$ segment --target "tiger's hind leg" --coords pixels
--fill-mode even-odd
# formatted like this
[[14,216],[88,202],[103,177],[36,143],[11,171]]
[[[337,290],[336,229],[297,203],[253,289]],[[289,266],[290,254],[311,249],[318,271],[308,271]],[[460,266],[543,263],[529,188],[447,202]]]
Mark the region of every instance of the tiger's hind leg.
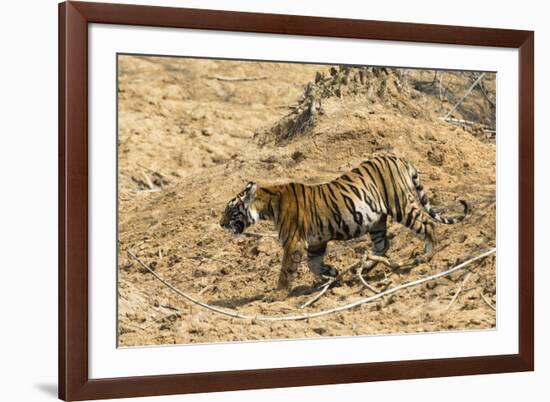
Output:
[[435,240],[434,225],[430,217],[417,202],[410,202],[407,206],[405,211],[403,224],[416,233],[423,236],[424,240],[424,255],[429,259],[433,253],[433,244]]
[[383,256],[390,247],[390,241],[387,235],[387,215],[383,215],[371,228],[369,231],[369,234],[372,241],[372,246],[373,254],[377,256]]
[[326,253],[327,246],[327,242],[326,242],[313,246],[309,245],[307,249],[308,261],[308,266],[309,270],[318,276],[325,276],[336,277],[338,273],[337,269],[330,265],[324,263],[323,259]]

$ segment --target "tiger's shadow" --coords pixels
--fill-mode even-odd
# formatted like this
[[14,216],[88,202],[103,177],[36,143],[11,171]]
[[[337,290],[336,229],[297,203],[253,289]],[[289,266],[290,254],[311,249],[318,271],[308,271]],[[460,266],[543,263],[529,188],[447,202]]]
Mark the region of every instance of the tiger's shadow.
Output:
[[[240,307],[259,301],[267,302],[272,301],[276,301],[275,299],[271,300],[270,292],[266,292],[264,293],[260,293],[250,296],[245,297],[225,298],[208,301],[208,304],[219,307],[233,309]],[[318,283],[314,285],[300,285],[293,288],[287,297],[297,297],[310,295],[319,291]]]
[[[232,309],[250,304],[258,301],[269,302],[270,300],[270,292],[259,293],[251,296],[242,297],[226,298],[208,301],[209,304],[214,306]],[[298,297],[311,295],[318,292],[321,288],[324,282],[319,282],[309,285],[299,285],[294,287],[290,292],[288,297]],[[376,282],[385,280],[386,276],[383,271],[378,269],[369,272],[367,277],[369,281]],[[330,287],[339,287],[343,286],[352,287],[357,284],[357,279],[353,277],[337,281]],[[392,269],[394,273],[405,274],[409,273],[412,268],[409,267],[405,268]]]
[[220,299],[209,301],[208,304],[215,306],[233,309],[237,307],[241,307],[254,302],[263,300],[266,295],[264,294],[256,294],[256,295],[244,297],[230,298]]

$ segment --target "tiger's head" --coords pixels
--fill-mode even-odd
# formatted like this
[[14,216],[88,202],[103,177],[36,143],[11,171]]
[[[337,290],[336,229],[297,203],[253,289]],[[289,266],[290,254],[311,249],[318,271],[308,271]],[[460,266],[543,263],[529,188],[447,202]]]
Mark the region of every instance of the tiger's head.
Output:
[[249,182],[244,189],[228,202],[222,216],[220,222],[220,226],[231,231],[235,234],[242,234],[244,230],[258,220],[258,212],[252,205],[256,199],[257,184],[253,182]]

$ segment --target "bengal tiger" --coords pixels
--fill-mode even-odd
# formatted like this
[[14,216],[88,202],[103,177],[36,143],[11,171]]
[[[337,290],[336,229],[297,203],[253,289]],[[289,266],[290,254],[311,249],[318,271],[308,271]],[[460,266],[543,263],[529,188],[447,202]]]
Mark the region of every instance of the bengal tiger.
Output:
[[461,215],[453,217],[444,217],[434,211],[420,182],[417,170],[411,163],[393,155],[376,155],[362,163],[357,167],[328,183],[309,185],[298,183],[289,183],[281,185],[260,186],[250,181],[244,189],[228,202],[219,224],[235,234],[241,234],[251,225],[260,220],[270,220],[275,224],[283,250],[282,267],[279,275],[278,288],[289,291],[300,262],[307,251],[308,267],[317,276],[337,276],[338,270],[322,261],[330,240],[348,240],[369,233],[372,241],[373,255],[384,255],[391,244],[387,235],[387,216],[391,217],[423,237],[425,255],[431,254],[434,240],[434,221],[446,224],[454,224],[463,220],[470,211],[467,201],[459,200],[464,209]]

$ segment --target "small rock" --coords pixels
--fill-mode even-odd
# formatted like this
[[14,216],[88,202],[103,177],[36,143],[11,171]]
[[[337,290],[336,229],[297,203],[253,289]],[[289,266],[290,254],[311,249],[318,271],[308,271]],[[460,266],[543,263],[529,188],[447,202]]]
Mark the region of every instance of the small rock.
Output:
[[438,283],[435,281],[430,281],[426,283],[426,288],[430,289],[431,290],[435,289],[437,287]]
[[432,133],[428,131],[425,134],[425,138],[428,140],[433,141],[437,140],[436,139]]
[[470,321],[471,324],[475,325],[479,325],[482,323],[477,319],[472,318]]
[[319,335],[321,335],[321,336],[326,333],[326,329],[322,327],[316,327],[318,328],[313,328],[313,331]]
[[294,161],[298,163],[306,159],[305,155],[300,151],[294,151],[291,156],[291,157]]

